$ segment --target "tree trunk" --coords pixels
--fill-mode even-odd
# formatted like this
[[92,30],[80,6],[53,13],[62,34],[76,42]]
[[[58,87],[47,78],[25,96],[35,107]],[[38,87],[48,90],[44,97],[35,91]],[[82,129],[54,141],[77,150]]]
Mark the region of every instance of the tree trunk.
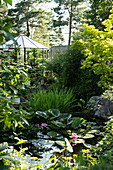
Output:
[[70,46],[71,40],[71,36],[72,24],[72,6],[73,0],[71,0],[71,7],[70,14],[69,27],[69,35],[68,46]]
[[27,20],[27,37],[31,36],[30,35],[29,26],[28,18]]

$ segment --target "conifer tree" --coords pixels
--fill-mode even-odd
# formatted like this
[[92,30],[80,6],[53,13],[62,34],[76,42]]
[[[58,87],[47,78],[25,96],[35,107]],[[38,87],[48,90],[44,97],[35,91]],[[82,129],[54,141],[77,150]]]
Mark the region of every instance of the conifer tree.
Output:
[[33,33],[40,32],[47,35],[48,36],[46,32],[48,26],[47,23],[49,23],[50,18],[48,17],[50,16],[49,12],[46,12],[40,8],[38,8],[38,4],[42,3],[44,1],[38,0],[40,1],[32,0],[23,0],[21,1],[15,5],[15,8],[12,8],[8,10],[8,15],[13,17],[17,20],[12,21],[13,26],[17,32],[18,36],[21,33],[23,33],[29,37],[32,32],[32,36],[34,39]]
[[80,17],[81,9],[79,8],[78,7],[79,4],[85,1],[83,0],[54,0],[57,4],[58,2],[58,6],[54,8],[54,10],[57,15],[57,19],[55,19],[53,23],[53,27],[59,27],[60,31],[62,27],[65,26],[69,26],[69,34],[68,45],[70,45],[71,41],[72,30],[73,28],[77,28],[77,25],[80,21]]

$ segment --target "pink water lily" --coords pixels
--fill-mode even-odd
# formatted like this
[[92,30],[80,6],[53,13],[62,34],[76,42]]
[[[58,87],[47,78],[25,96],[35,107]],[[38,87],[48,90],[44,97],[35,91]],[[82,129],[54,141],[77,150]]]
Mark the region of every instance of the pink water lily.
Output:
[[78,138],[77,134],[73,133],[72,132],[72,137],[73,139],[77,139]]
[[37,124],[33,125],[37,128],[39,127],[39,124]]
[[72,147],[73,146],[77,145],[76,140],[78,138],[77,134],[74,133],[73,132],[71,137],[73,138],[71,141],[72,143]]
[[41,127],[47,127],[49,125],[45,123],[43,123],[42,122]]

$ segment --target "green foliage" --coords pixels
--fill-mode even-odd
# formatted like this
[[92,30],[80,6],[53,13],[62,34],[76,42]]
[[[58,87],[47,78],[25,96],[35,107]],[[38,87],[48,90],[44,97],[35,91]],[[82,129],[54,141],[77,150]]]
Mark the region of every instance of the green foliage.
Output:
[[13,100],[13,98],[17,97],[21,97],[19,95],[21,87],[25,85],[24,81],[21,78],[20,80],[20,76],[23,76],[23,79],[27,77],[27,73],[25,72],[24,68],[19,67],[16,63],[16,65],[12,64],[11,66],[7,60],[3,60],[3,58],[0,67],[0,122],[4,123],[2,128],[11,128],[15,131],[17,126],[24,126],[21,124],[25,123],[29,124],[28,123],[25,118],[25,115],[28,114],[25,110],[24,111],[20,105],[20,108],[16,110],[15,105],[16,104]]
[[26,81],[28,77],[27,73],[27,69],[26,69],[18,64],[16,63],[11,64],[10,61],[9,59],[9,61],[5,59],[5,61],[2,57],[2,55],[0,55],[0,57],[2,60],[0,67],[0,86],[5,90],[8,92],[9,92],[10,96],[12,94],[17,95],[20,89],[25,86],[25,81]]
[[15,160],[12,158],[10,156],[6,151],[6,150],[8,147],[8,143],[6,142],[2,143],[0,145],[0,169],[4,170],[5,169],[10,169],[12,167],[9,163],[8,166],[6,163],[7,161],[11,163],[11,162],[14,163],[15,163]]
[[[99,81],[99,76],[95,76],[93,72],[89,70],[86,69],[82,70],[81,67],[81,63],[85,58],[85,56],[80,52],[79,48],[79,44],[77,44],[65,52],[61,54],[57,54],[53,57],[52,61],[47,64],[47,69],[53,71],[53,73],[57,79],[58,84],[56,85],[60,87],[60,88],[62,87],[73,88],[75,94],[75,98],[79,98],[87,99],[94,95],[101,94],[101,87],[100,89],[97,85],[97,81]],[[93,86],[93,91],[92,89]]]
[[113,119],[112,119],[113,117],[111,117],[107,123],[106,121],[106,126],[103,128],[105,128],[103,133],[103,137],[95,146],[91,145],[86,146],[90,149],[84,150],[82,150],[83,154],[83,160],[82,164],[83,164],[85,163],[86,167],[87,165],[89,169],[94,169],[92,168],[97,169],[95,168],[102,169],[112,169],[113,165],[113,155],[112,157],[113,153],[113,148],[112,150],[113,144]]
[[73,28],[77,28],[77,24],[80,25],[77,23],[80,23],[83,10],[82,12],[83,7],[82,9],[82,7],[78,7],[78,5],[84,2],[84,0],[75,0],[77,1],[73,0],[74,1],[67,0],[63,1],[65,0],[53,0],[58,4],[57,6],[53,8],[55,13],[57,14],[56,17],[57,18],[53,20],[53,27],[58,29],[60,30],[58,31],[62,33],[62,29],[61,28],[65,26],[69,26],[69,32],[68,45],[70,45],[71,41],[71,36]]
[[50,90],[49,91],[43,90],[40,89],[35,91],[28,95],[28,103],[27,101],[28,107],[29,107],[31,111],[44,111],[50,109],[58,109],[62,112],[66,112],[72,109],[74,106],[73,104],[75,100],[73,93],[73,90],[69,89],[68,91],[65,87],[65,89],[60,89],[60,91],[57,87],[56,89]]
[[94,25],[97,29],[102,30],[106,29],[105,28],[105,27],[102,23],[106,18],[107,20],[110,14],[110,11],[112,7],[112,0],[89,0],[90,6],[90,7],[86,12],[86,23],[88,23],[88,25]]
[[[42,9],[40,3],[44,2],[46,1],[43,1],[30,0],[25,1],[22,0],[17,3],[16,3],[14,8],[12,8],[8,9],[8,15],[14,18],[16,18],[16,21],[15,19],[11,22],[13,27],[17,30],[18,34],[23,33],[28,36],[28,37],[32,34],[32,37],[34,39],[40,42],[46,44],[44,45],[49,45],[49,31],[47,30],[48,24],[50,20],[51,16],[50,12],[44,12],[46,11]],[[34,33],[33,33],[29,30],[31,30],[34,29]],[[37,6],[40,5],[40,8]],[[42,33],[43,31],[43,35]]]
[[[39,159],[36,157],[32,157],[29,155],[27,153],[26,157],[24,153],[27,149],[28,148],[20,148],[20,151],[17,151],[17,150],[12,147],[14,146],[8,146],[8,143],[4,142],[5,143],[0,144],[0,169],[3,170],[5,169],[10,170],[19,170],[24,169],[39,168],[39,166],[37,164],[33,163],[30,164],[28,161],[29,159],[32,163],[33,161]],[[17,145],[25,142],[23,141],[25,140],[20,140],[17,144]],[[42,166],[40,163],[40,167]]]
[[[90,68],[95,74],[100,76],[100,81],[98,82],[98,86],[101,86],[107,89],[108,85],[112,85],[113,69],[112,51],[113,53],[112,38],[113,33],[112,30],[113,15],[112,13],[109,17],[109,19],[105,20],[102,24],[106,26],[106,28],[104,31],[100,31],[93,26],[89,26],[85,24],[84,27],[85,29],[83,34],[88,37],[87,38],[85,41],[81,40],[78,42],[82,44],[81,50],[82,49],[84,54],[86,55],[86,59],[84,60],[82,64],[83,64],[82,68]],[[113,12],[113,10],[110,11]]]
[[[2,0],[7,4],[13,5],[12,4],[12,0]],[[1,5],[1,0],[0,3]]]
[[11,39],[13,39],[13,37],[11,33],[11,31],[12,23],[11,25],[12,18],[10,18],[7,14],[8,12],[6,6],[4,4],[0,4],[0,44],[3,43],[4,40],[6,39],[6,40],[10,38]]
[[[71,129],[71,128],[75,130],[79,128],[85,121],[83,118],[76,117],[72,117],[72,115],[68,113],[62,113],[64,114],[60,113],[60,111],[59,110],[51,109],[49,110],[44,112],[38,111],[36,112],[36,116],[41,119],[44,120],[42,119],[46,120],[44,121],[48,123],[50,128],[53,130],[59,130],[59,133],[63,132],[61,133],[63,134],[67,134],[67,129]],[[51,130],[48,134],[49,136],[50,134],[51,131],[51,135],[52,134]]]

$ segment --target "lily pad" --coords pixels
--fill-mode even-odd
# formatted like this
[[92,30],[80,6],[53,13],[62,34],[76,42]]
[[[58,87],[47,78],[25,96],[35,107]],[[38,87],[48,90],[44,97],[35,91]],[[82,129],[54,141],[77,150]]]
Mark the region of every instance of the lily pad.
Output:
[[65,141],[57,141],[59,140],[55,141],[56,144],[63,147],[63,149],[65,145]]
[[69,152],[73,152],[73,149],[70,143],[69,144],[69,140],[66,138],[65,137],[65,141],[67,148],[67,149]]
[[86,141],[83,139],[78,139],[77,138],[76,143],[84,143]]
[[91,134],[86,134],[83,138],[85,139],[89,138],[93,138],[95,136]]
[[99,131],[97,130],[92,130],[87,133],[97,133]]
[[54,131],[51,131],[46,134],[49,135],[51,137],[56,137],[60,136],[60,134]]

